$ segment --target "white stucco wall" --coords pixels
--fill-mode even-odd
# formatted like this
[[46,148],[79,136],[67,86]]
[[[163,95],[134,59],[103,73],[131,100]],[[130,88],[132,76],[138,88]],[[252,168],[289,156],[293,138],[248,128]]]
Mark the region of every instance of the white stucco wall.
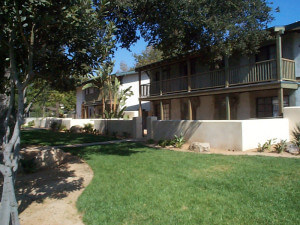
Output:
[[[133,95],[128,98],[126,102],[127,109],[125,110],[128,111],[138,111],[139,109],[139,82],[138,73],[133,73],[135,74],[131,74],[123,76],[122,81],[121,89],[123,90],[129,87],[131,87],[131,91],[133,91]],[[146,73],[142,73],[141,76],[141,84],[146,84],[150,82],[148,76],[147,77]],[[150,103],[148,102],[142,102],[142,109],[145,109],[146,111],[150,111]]]
[[283,111],[283,117],[289,120],[289,126],[290,136],[292,136],[292,133],[295,128],[296,124],[299,124],[300,122],[300,106],[296,107],[285,107]]
[[174,135],[183,135],[185,139],[188,143],[197,142],[209,142],[212,148],[237,150],[242,151],[257,148],[259,143],[263,143],[270,139],[276,138],[278,140],[289,140],[289,123],[288,119],[261,119],[256,120],[234,120],[229,121],[225,120],[197,120],[191,121],[185,120],[169,121],[153,120],[151,126],[147,126],[152,130],[148,130],[149,135],[148,139],[152,138],[157,141],[164,139],[170,139],[174,138]]

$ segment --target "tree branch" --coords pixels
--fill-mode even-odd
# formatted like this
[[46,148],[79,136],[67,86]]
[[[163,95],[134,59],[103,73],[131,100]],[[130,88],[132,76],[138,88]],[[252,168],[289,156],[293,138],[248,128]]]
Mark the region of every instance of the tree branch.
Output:
[[44,84],[39,90],[28,105],[27,106],[24,111],[25,114],[27,114],[31,108],[33,103],[34,103],[39,95],[40,95],[47,85],[48,84]]

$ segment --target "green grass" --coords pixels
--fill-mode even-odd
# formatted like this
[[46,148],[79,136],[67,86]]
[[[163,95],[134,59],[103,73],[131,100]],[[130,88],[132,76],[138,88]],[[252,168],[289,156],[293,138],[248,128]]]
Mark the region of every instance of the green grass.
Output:
[[45,130],[39,129],[41,130],[22,130],[21,133],[21,144],[22,146],[31,145],[42,145],[55,146],[59,145],[78,144],[84,143],[99,142],[111,140],[113,140],[113,138],[109,138],[109,137],[90,134],[80,133],[79,134],[73,133],[54,132],[50,130]]
[[134,143],[122,143],[118,144],[67,149],[74,154],[84,158],[94,171],[94,177],[91,183],[79,198],[77,202],[78,209],[84,213],[83,221],[87,224],[186,224],[300,224],[299,214],[300,210],[300,160],[296,159],[250,156],[231,156],[196,154],[153,149]]

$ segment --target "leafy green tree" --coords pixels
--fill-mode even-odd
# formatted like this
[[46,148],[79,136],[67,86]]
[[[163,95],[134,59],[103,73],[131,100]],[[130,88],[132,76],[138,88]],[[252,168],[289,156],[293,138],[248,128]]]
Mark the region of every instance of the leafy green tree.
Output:
[[22,0],[18,1],[2,0],[0,4],[0,61],[0,83],[1,94],[5,94],[7,98],[6,104],[2,119],[5,132],[3,137],[1,154],[4,162],[0,164],[0,171],[3,176],[3,186],[0,210],[0,225],[19,224],[18,213],[18,206],[15,195],[14,186],[16,174],[18,167],[20,144],[20,126],[22,126],[28,86],[38,80],[43,80],[50,88],[58,90],[67,90],[73,87],[78,77],[91,71],[95,66],[104,61],[112,54],[112,48],[108,47],[111,43],[113,33],[115,28],[113,24],[105,20],[107,1],[98,2],[97,6],[93,5],[93,1],[85,0]]
[[152,47],[154,46],[149,46],[140,54],[133,54],[134,57],[136,62],[136,67],[142,66],[156,62],[162,60],[162,53],[161,51],[154,48]]
[[206,58],[226,55],[229,56],[236,51],[242,51],[245,53],[250,53],[256,51],[261,41],[267,37],[267,31],[264,30],[272,19],[272,9],[268,0],[250,0],[246,1],[236,0],[173,0],[164,1],[158,0],[140,0],[136,1],[128,0],[111,0],[108,9],[109,13],[108,18],[114,20],[118,29],[116,31],[118,41],[122,42],[122,47],[129,47],[138,40],[140,34],[149,44],[162,51],[165,57],[183,54],[199,50],[204,51]]

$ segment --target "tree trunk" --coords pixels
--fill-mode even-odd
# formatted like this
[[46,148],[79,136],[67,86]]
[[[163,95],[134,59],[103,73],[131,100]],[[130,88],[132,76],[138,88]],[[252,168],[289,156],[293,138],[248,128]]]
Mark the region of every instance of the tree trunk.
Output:
[[2,196],[1,200],[0,215],[0,224],[2,225],[15,224],[19,224],[18,211],[18,204],[16,200],[14,185],[13,174],[14,173],[12,168],[7,166],[3,166],[3,172],[1,171],[4,178]]

